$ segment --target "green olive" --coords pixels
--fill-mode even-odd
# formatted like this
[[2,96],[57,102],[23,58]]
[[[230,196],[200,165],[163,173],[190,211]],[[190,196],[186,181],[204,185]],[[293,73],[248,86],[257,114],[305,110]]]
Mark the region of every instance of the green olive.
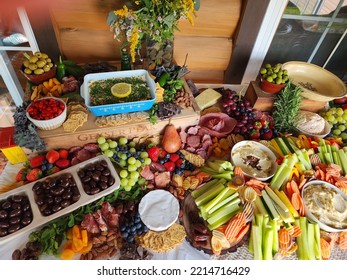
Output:
[[36,63],[38,61],[38,57],[34,56],[31,56],[29,60],[31,64],[32,63]]
[[43,68],[44,72],[46,72],[50,71],[51,67],[50,68],[48,64],[46,64],[46,66],[45,64]]
[[42,58],[42,53],[40,52],[35,52],[34,55],[39,58]]
[[28,68],[28,67],[30,63],[28,60],[25,60],[23,63],[24,67]]
[[47,58],[44,60],[48,63],[52,62],[53,61],[49,58]]
[[48,63],[49,67],[52,68],[53,67],[53,63],[49,62],[51,63]]
[[29,75],[32,74],[32,70],[28,69],[30,68],[25,68],[24,71],[24,73]]
[[36,64],[39,68],[43,68],[46,64],[46,61],[42,60],[39,60]]
[[44,70],[42,69],[36,69],[35,71],[34,69],[34,74],[39,75],[39,74],[43,74],[44,72]]
[[36,64],[32,63],[30,63],[28,67],[30,70],[36,70],[38,68]]
[[47,59],[48,57],[48,55],[44,53],[41,53],[42,57],[42,58]]

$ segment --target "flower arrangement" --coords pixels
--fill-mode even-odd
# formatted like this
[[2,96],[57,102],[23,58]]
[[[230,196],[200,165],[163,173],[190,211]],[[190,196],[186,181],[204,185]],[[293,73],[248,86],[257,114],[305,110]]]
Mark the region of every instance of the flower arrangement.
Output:
[[194,24],[193,16],[196,17],[195,11],[199,8],[200,0],[138,0],[134,1],[129,1],[120,9],[110,12],[107,21],[110,26],[111,30],[114,34],[115,39],[120,40],[124,37],[126,43],[130,44],[130,54],[133,62],[135,61],[136,51],[140,49],[143,39],[146,38],[160,42],[163,42],[168,39],[173,39],[175,30],[178,30],[178,23],[181,18],[187,19],[193,26]]

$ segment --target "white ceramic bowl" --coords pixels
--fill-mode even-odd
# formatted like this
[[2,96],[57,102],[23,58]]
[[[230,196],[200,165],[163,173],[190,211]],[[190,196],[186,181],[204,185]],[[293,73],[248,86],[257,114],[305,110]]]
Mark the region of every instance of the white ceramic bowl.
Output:
[[[315,134],[306,130],[300,129],[301,128],[296,128],[299,134],[303,134],[310,137],[315,137],[324,138],[330,133],[331,129],[331,127],[328,121],[327,121],[322,117],[321,117],[317,114],[312,112],[306,111],[305,112],[306,114],[311,115],[316,115],[324,120],[324,129],[321,133],[317,134]],[[303,112],[302,110],[301,112]]]
[[[246,176],[255,178],[261,181],[266,181],[273,177],[278,167],[278,165],[276,161],[276,156],[269,148],[262,144],[258,142],[249,140],[245,140],[237,143],[232,147],[231,154],[231,160],[234,166],[240,166],[243,172]],[[247,172],[246,167],[241,164],[239,164],[243,161],[237,155],[238,151],[243,148],[244,148],[249,145],[250,145],[255,148],[252,150],[256,152],[260,155],[262,161],[265,164],[269,163],[271,165],[269,171],[266,176],[264,175],[255,176],[249,172]]]
[[302,187],[301,195],[303,199],[305,210],[305,216],[310,220],[319,224],[320,228],[328,232],[337,232],[346,231],[347,227],[345,228],[336,228],[328,225],[322,222],[314,215],[312,213],[308,208],[305,202],[304,195],[304,193],[308,186],[322,184],[327,187],[330,188],[337,193],[342,196],[343,199],[347,201],[347,195],[343,193],[340,189],[333,185],[327,182],[319,180],[312,180],[305,184],[303,188]]
[[[337,98],[340,98],[346,95],[346,87],[342,80],[335,75],[329,71],[323,68],[313,64],[305,62],[297,61],[290,61],[282,65],[282,69],[288,71],[288,75],[293,84],[300,87],[303,91],[301,94],[302,96],[311,100],[319,101],[323,102],[327,102]],[[309,86],[315,89],[315,91],[309,89]]]
[[56,117],[52,119],[46,120],[38,120],[34,119],[29,115],[28,110],[31,105],[31,104],[28,106],[26,114],[27,118],[37,127],[42,130],[52,130],[57,128],[61,126],[64,122],[66,118],[67,114],[67,107],[65,102],[61,99],[53,97],[46,97],[39,99],[45,99],[52,98],[64,104],[64,109],[62,113]]

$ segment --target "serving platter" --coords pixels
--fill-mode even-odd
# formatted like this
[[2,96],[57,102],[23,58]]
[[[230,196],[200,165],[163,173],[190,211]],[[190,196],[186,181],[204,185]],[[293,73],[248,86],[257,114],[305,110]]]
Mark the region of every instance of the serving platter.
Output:
[[[181,208],[183,212],[183,216],[181,217],[181,221],[186,231],[186,239],[191,245],[193,247],[199,250],[201,250],[205,253],[210,255],[214,255],[212,250],[211,243],[212,232],[208,230],[207,234],[211,237],[207,239],[206,245],[202,246],[197,245],[194,241],[194,229],[192,225],[197,224],[205,224],[205,221],[199,216],[199,212],[198,208],[195,203],[193,196],[191,194],[187,194],[185,198],[182,202]],[[249,238],[250,231],[241,239],[241,241],[236,244],[231,244],[230,248],[221,251],[221,255],[229,253],[236,252],[238,248],[242,246]]]
[[[110,159],[104,155],[100,155],[63,170],[51,175],[5,193],[0,196],[0,202],[2,203],[11,197],[21,195],[19,196],[24,196],[28,199],[32,214],[32,219],[31,223],[10,234],[0,237],[0,244],[3,244],[27,232],[45,224],[55,219],[68,214],[82,206],[90,203],[98,199],[111,193],[120,187],[120,179]],[[71,174],[72,177],[78,189],[80,196],[77,201],[58,211],[46,216],[42,214],[36,201],[36,196],[33,190],[33,186],[39,182],[43,182],[47,180],[55,179],[66,174]],[[87,194],[84,188],[84,186],[78,174],[79,171],[88,165],[97,163],[102,161],[105,161],[112,177],[114,178],[114,183],[107,188],[94,194]]]

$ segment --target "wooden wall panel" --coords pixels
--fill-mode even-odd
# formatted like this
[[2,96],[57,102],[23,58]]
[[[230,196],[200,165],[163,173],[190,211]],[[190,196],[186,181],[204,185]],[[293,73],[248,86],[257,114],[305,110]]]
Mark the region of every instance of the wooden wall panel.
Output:
[[[210,70],[220,74],[219,80],[223,80],[224,72],[227,67],[232,51],[232,38],[239,22],[242,2],[242,0],[202,0],[199,12],[197,12],[198,18],[195,19],[195,25],[191,26],[187,20],[181,20],[179,27],[180,31],[175,34],[175,52],[174,57],[178,64],[183,64],[187,52],[189,53],[188,58],[188,67],[190,71],[200,73],[199,81],[210,82],[211,76],[203,74]],[[50,11],[52,22],[60,51],[65,58],[73,60],[79,63],[95,62],[101,60],[116,61],[120,59],[119,50],[121,43],[113,39],[113,35],[110,31],[106,21],[107,17],[109,11],[121,7],[123,1],[105,0],[83,0],[83,6],[80,1],[61,0],[56,5],[52,4]],[[66,4],[61,2],[66,1]]]

